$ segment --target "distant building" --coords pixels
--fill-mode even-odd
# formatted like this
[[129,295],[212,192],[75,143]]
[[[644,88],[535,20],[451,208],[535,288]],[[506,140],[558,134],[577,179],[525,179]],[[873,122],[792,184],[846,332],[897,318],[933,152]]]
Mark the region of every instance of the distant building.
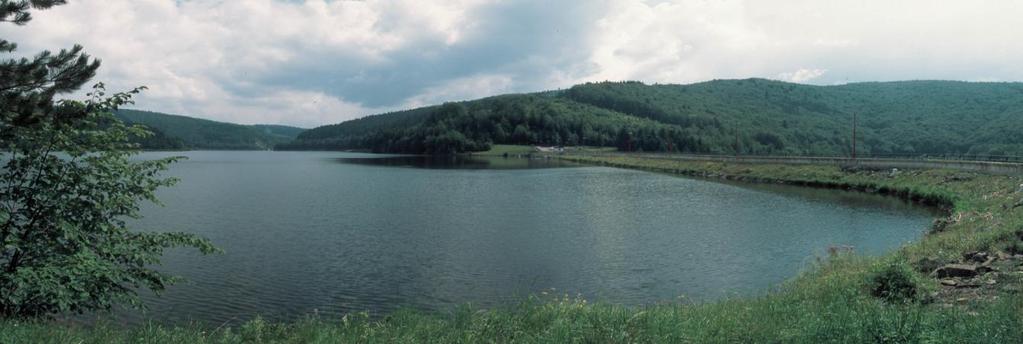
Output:
[[560,146],[546,146],[548,147],[540,146],[535,146],[534,148],[537,152],[546,153],[562,153],[565,151],[564,147]]

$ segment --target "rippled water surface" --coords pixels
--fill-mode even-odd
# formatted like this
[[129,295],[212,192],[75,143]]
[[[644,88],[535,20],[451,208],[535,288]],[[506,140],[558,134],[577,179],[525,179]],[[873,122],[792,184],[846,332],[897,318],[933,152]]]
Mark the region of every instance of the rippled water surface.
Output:
[[862,253],[877,254],[920,237],[934,214],[931,210],[889,198],[846,192],[775,186],[719,183],[630,170],[521,159],[464,159],[386,158],[366,154],[319,152],[191,152],[143,154],[148,158],[179,154],[191,158],[172,167],[169,174],[181,178],[181,183],[158,194],[166,207],[146,206],[136,228],[196,232],[208,237],[227,252],[223,255],[202,257],[191,251],[172,251],[165,257],[163,269],[186,277],[189,281],[171,287],[162,297],[145,296],[150,312],[119,312],[115,317],[131,322],[146,318],[168,323],[194,321],[217,324],[259,316],[272,319],[293,319],[313,312],[330,315],[362,310],[378,315],[402,307],[441,312],[469,302],[481,307],[506,305],[546,290],[582,296],[590,300],[632,305],[677,301],[680,296],[697,301],[762,292],[805,269],[830,246],[847,245]]

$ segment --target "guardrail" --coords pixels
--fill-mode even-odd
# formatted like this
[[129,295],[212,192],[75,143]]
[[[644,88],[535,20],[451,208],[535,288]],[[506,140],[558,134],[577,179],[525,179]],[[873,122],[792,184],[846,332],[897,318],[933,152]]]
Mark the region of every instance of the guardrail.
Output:
[[999,174],[1023,174],[1023,163],[1017,162],[995,161],[980,161],[945,159],[930,157],[900,158],[886,158],[872,157],[866,158],[828,157],[789,156],[699,155],[658,153],[593,153],[573,152],[578,155],[618,157],[639,157],[651,159],[661,159],[745,163],[776,164],[827,164],[848,167],[858,167],[876,169],[888,169],[892,168],[911,169],[923,169],[928,168],[951,169]]
[[868,154],[857,157],[860,158],[891,159],[912,160],[942,160],[965,161],[996,162],[1008,162],[1023,163],[1023,156],[1009,155],[970,154]]

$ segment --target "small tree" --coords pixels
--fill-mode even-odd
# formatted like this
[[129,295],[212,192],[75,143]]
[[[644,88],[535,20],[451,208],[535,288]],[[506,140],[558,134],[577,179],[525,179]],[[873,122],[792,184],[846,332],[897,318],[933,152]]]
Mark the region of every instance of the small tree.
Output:
[[[158,175],[176,158],[148,161],[131,159],[138,149],[129,139],[151,135],[141,127],[125,125],[114,117],[112,111],[129,102],[141,89],[106,97],[102,84],[96,86],[86,101],[53,101],[56,95],[75,91],[94,75],[99,63],[83,53],[80,46],[54,54],[44,52],[30,58],[0,60],[0,317],[32,317],[109,308],[120,301],[139,306],[136,289],[143,288],[159,291],[176,279],[152,269],[166,248],[181,246],[196,247],[206,254],[216,250],[207,240],[186,233],[151,233],[129,231],[125,221],[138,216],[140,201],[155,201],[154,192],[159,187],[172,185],[176,180]],[[0,0],[0,21],[23,25],[31,19],[29,11],[65,4],[65,0]],[[0,39],[0,53],[10,53],[17,47],[14,43]]]
[[172,185],[176,179],[162,177],[158,174],[178,158],[145,161],[132,159],[138,145],[130,143],[130,138],[151,135],[143,127],[123,125],[112,113],[118,106],[129,103],[139,89],[106,98],[100,83],[85,102],[61,101],[61,108],[79,109],[85,116],[73,121],[44,122],[30,128],[17,128],[13,139],[6,142],[2,157],[4,164],[0,174],[0,288],[0,317],[34,317],[59,313],[106,309],[119,302],[139,305],[135,290],[144,287],[159,292],[176,278],[152,269],[166,248],[178,246],[195,247],[208,254],[216,250],[207,240],[187,233],[134,232],[128,229],[125,220],[138,217],[140,201],[158,202],[153,194],[157,188]]

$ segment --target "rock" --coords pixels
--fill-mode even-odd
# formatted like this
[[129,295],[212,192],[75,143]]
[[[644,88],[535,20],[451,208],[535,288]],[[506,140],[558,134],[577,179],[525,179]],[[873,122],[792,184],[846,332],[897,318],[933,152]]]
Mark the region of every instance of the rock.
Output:
[[977,288],[981,286],[981,284],[975,281],[963,281],[962,283],[958,283],[955,287],[955,288],[960,289],[973,288]]
[[988,285],[993,285],[997,284],[997,281],[993,279],[990,279],[985,282]]
[[989,266],[995,262],[998,258],[994,256],[989,256],[987,260],[986,261],[982,263],[982,265]]
[[986,252],[980,252],[975,251],[964,254],[964,260],[980,263],[986,262],[989,258],[989,254]]
[[955,280],[949,279],[943,279],[939,282],[943,285],[948,286],[955,286],[958,284]]
[[978,275],[977,267],[973,265],[961,264],[948,264],[936,270],[935,272],[939,278],[960,277],[973,277]]
[[988,265],[986,265],[976,266],[975,270],[977,273],[982,274],[994,271],[996,269]]

